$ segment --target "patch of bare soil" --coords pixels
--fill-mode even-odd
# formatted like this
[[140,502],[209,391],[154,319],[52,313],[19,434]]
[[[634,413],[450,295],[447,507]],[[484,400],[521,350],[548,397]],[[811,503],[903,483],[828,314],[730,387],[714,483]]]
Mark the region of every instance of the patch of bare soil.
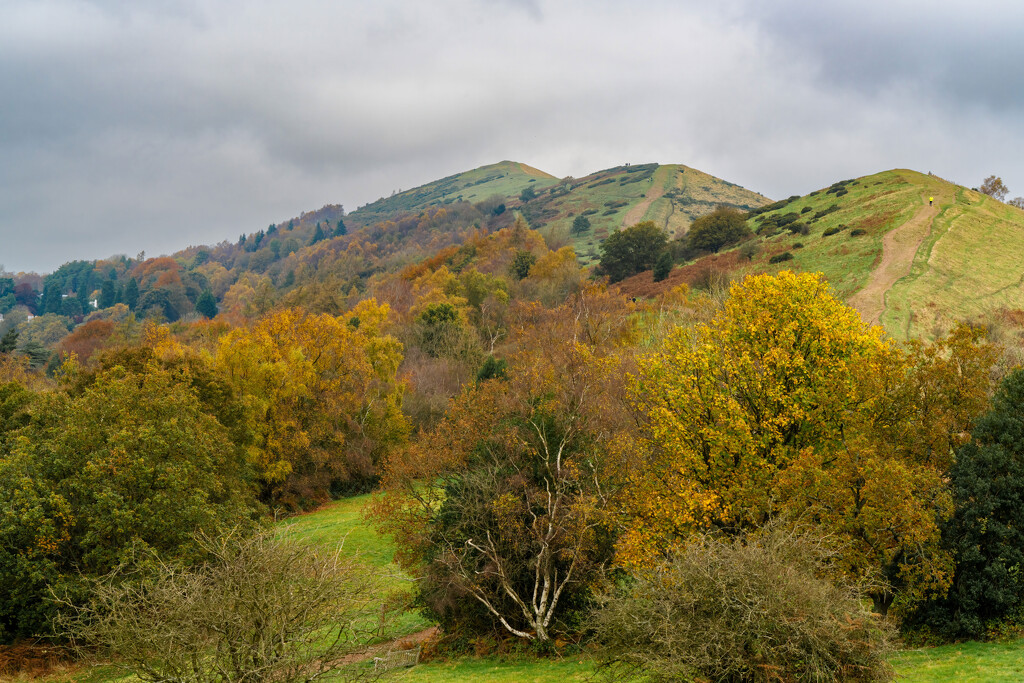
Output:
[[622,227],[629,227],[641,221],[647,210],[653,202],[664,194],[663,180],[657,178],[658,174],[656,172],[652,177],[651,186],[647,191],[643,200],[628,211],[624,217],[622,223]]
[[890,231],[884,236],[882,254],[877,265],[870,274],[866,286],[849,299],[849,304],[859,311],[863,321],[870,325],[877,325],[885,309],[885,295],[897,281],[910,273],[914,257],[924,240],[930,233],[933,221],[939,212],[939,200],[932,205],[925,204],[905,223]]

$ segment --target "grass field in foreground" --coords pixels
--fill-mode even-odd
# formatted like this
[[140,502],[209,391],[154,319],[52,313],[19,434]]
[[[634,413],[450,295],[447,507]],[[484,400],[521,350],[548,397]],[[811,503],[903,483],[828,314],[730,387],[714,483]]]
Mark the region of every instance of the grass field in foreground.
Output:
[[[899,651],[891,659],[900,681],[910,683],[937,683],[941,681],[990,682],[996,683],[1024,680],[1024,638],[1014,641],[994,643],[967,643]],[[395,673],[387,679],[415,682],[466,683],[479,681],[501,683],[566,683],[593,680],[594,666],[587,656],[577,656],[560,659],[519,659],[505,660],[496,657],[466,658],[449,662],[432,662]],[[377,536],[362,518],[362,510],[371,496],[360,496],[334,502],[316,511],[285,520],[279,524],[286,532],[315,543],[334,544],[346,537],[345,548],[360,553],[366,565],[400,573],[393,561],[393,549],[388,541]],[[95,666],[47,677],[47,683],[109,683],[129,680],[121,671],[109,666]],[[410,612],[402,622],[390,629],[397,636],[430,626],[418,613]]]

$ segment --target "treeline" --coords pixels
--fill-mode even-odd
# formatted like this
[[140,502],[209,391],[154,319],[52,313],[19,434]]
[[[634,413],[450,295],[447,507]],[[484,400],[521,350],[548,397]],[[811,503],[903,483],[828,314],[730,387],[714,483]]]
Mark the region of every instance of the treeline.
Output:
[[[101,313],[120,311],[118,316],[92,318],[70,333],[60,320],[44,363],[36,363],[24,346],[8,345],[0,349],[0,579],[0,640],[52,633],[57,595],[76,605],[88,599],[88,582],[149,550],[165,560],[189,564],[200,559],[195,533],[212,535],[274,515],[312,508],[333,497],[371,490],[379,481],[381,464],[392,451],[406,447],[414,428],[434,425],[463,386],[502,364],[490,354],[502,354],[513,327],[535,315],[534,302],[564,300],[585,278],[570,249],[551,253],[540,236],[520,222],[513,228],[472,236],[462,246],[443,249],[430,259],[377,279],[371,292],[341,290],[337,281],[361,247],[359,241],[344,249],[326,239],[315,246],[293,289],[253,288],[246,310],[228,309],[211,320],[195,317],[165,323],[119,303]],[[132,270],[154,284],[169,273],[191,277],[171,259],[153,259]],[[35,324],[57,314],[42,314],[19,329],[30,338]]]
[[[71,606],[88,600],[89,580],[143,556],[194,565],[204,552],[196,536],[255,526],[272,512],[300,511],[340,495],[381,488],[372,519],[397,541],[397,558],[418,580],[419,599],[453,643],[508,638],[533,643],[541,651],[586,638],[603,645],[608,668],[707,678],[739,677],[768,666],[782,677],[818,677],[853,671],[863,680],[885,679],[885,623],[941,638],[975,637],[1013,621],[1024,596],[1016,575],[1021,454],[1014,415],[1022,409],[1021,375],[1007,372],[981,328],[960,325],[933,343],[898,344],[863,323],[816,275],[751,276],[725,293],[695,292],[684,286],[639,304],[589,277],[570,247],[554,250],[519,217],[482,205],[455,203],[388,225],[328,235],[321,215],[309,226],[316,240],[292,253],[266,246],[299,226],[186,257],[118,261],[100,282],[137,282],[139,301],[100,308],[67,333],[76,317],[50,312],[13,326],[14,342],[0,342],[0,599],[0,639],[51,633],[59,595]],[[658,229],[641,223],[605,251],[625,269],[648,267],[669,247]],[[96,264],[77,264],[47,283],[66,300],[95,285]],[[206,290],[218,310],[169,317],[163,302],[141,309],[143,299],[197,307]],[[735,217],[725,209],[707,221],[705,236],[731,232]],[[657,638],[667,630],[693,639],[674,641],[670,662]],[[266,248],[273,257],[263,272],[240,269]]]

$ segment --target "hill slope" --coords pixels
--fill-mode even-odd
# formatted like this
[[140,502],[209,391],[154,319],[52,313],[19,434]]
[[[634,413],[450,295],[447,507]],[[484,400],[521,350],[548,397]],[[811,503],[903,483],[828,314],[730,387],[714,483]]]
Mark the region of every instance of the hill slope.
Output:
[[383,198],[359,208],[349,215],[350,223],[365,225],[394,218],[398,214],[416,212],[432,207],[442,206],[459,201],[477,203],[494,196],[499,196],[505,199],[518,198],[522,191],[531,186],[537,191],[554,184],[558,180],[551,175],[522,163],[510,161],[504,161],[453,175]]
[[[880,324],[895,338],[932,337],[959,320],[975,320],[1024,307],[1024,211],[937,177],[901,168],[838,183],[805,196],[795,196],[771,205],[748,222],[758,235],[757,252],[747,259],[751,246],[704,258],[673,273],[668,282],[706,278],[709,271],[720,271],[736,277],[748,272],[776,271],[784,268],[823,272],[837,292],[860,311],[866,321]],[[769,261],[788,253],[793,258],[773,264]]]

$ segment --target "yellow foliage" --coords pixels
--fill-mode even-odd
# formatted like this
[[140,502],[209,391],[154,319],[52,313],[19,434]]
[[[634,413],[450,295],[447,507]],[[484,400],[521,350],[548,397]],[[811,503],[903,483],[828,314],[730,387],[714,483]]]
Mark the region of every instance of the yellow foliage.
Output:
[[[819,522],[842,547],[840,568],[853,577],[873,582],[884,594],[897,584],[913,591],[942,588],[949,582],[949,558],[938,548],[940,520],[950,512],[942,474],[960,434],[984,405],[993,353],[964,331],[927,352],[918,346],[906,352],[884,337],[880,328],[864,326],[856,311],[839,302],[819,275],[784,273],[752,276],[733,286],[721,311],[708,323],[671,333],[659,351],[641,360],[631,399],[643,417],[643,438],[630,475],[629,524],[619,544],[619,561],[627,565],[644,564],[697,531],[712,529],[737,532],[761,525],[777,515],[802,516]],[[956,392],[948,389],[953,366],[962,371]],[[920,443],[906,444],[909,435]]]

